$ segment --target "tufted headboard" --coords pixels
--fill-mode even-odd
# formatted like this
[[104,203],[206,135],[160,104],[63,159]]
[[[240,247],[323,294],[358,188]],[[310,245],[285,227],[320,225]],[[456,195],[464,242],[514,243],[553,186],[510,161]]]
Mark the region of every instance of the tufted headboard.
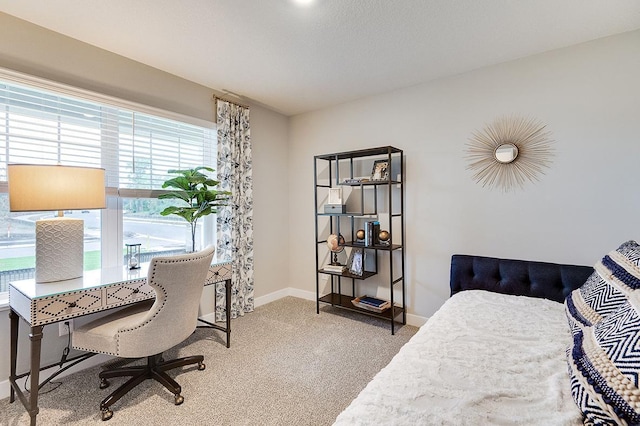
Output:
[[453,255],[451,262],[451,274],[450,278],[451,296],[460,291],[477,289],[506,294],[545,298],[559,302],[563,302],[568,293],[581,286],[594,271],[593,267],[587,266],[564,265],[542,262],[502,259],[488,257],[465,255]]

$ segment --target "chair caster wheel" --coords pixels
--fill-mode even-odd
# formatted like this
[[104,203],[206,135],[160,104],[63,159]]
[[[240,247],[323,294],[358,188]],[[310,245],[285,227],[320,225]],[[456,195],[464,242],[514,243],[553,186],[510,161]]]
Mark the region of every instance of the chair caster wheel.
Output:
[[179,394],[178,394],[174,396],[175,400],[175,405],[179,405],[183,403],[184,401],[184,397]]
[[99,388],[101,389],[105,389],[105,388],[109,387],[110,383],[109,381],[103,378],[103,379],[100,380]]
[[101,410],[101,417],[102,421],[106,421],[112,418],[113,416],[113,411],[112,411],[108,409],[105,409]]
[[206,369],[206,365],[203,363],[198,363],[198,370],[200,370],[201,371]]

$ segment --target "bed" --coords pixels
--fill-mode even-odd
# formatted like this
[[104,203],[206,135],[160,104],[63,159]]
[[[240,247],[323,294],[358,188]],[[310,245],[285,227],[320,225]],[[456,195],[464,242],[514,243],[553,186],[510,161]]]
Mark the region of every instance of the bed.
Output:
[[[608,421],[607,415],[617,415],[620,410],[592,408],[600,402],[610,408],[612,398],[596,401],[605,386],[594,390],[595,379],[588,381],[588,368],[593,347],[580,346],[592,335],[597,337],[599,324],[607,319],[607,314],[597,315],[598,305],[607,306],[605,293],[611,293],[612,285],[623,288],[612,269],[602,265],[610,253],[594,267],[578,266],[454,254],[451,261],[451,297],[427,322],[336,419],[335,425],[480,425],[566,425],[595,424],[625,424],[624,420]],[[640,247],[634,242],[627,242],[616,249],[617,265],[640,286]],[[636,370],[634,387],[640,401]]]

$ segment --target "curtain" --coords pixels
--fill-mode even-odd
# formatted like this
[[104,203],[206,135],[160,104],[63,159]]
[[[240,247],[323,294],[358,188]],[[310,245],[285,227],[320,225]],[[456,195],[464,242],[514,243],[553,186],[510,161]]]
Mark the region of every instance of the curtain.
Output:
[[[250,136],[249,109],[217,98],[217,125],[218,147],[217,180],[220,181],[219,189],[231,191],[232,195],[229,207],[220,209],[218,213],[217,250],[217,259],[221,261],[230,259],[233,265],[232,272],[231,318],[236,318],[254,310],[253,213],[251,140]],[[219,284],[216,289],[216,321],[223,321],[225,317],[225,285]]]

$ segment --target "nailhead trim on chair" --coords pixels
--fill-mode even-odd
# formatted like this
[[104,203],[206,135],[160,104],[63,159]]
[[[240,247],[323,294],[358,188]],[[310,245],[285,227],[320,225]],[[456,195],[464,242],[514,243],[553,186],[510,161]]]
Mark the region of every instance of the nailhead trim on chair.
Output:
[[[141,324],[135,327],[118,330],[118,336],[116,340],[117,351],[115,353],[104,351],[99,351],[94,349],[90,349],[78,347],[75,349],[91,352],[99,353],[108,355],[119,356],[120,351],[119,348],[119,333],[128,331],[132,331],[140,328],[148,324],[163,308],[166,302],[167,296],[165,288],[160,284],[155,285],[162,290],[165,295],[164,300],[162,304],[148,320]],[[180,263],[188,261],[192,261],[200,259],[206,256],[202,256],[199,258],[194,258],[166,261],[168,260],[159,260],[155,263]],[[155,264],[154,269],[151,273],[151,277],[155,277]],[[147,282],[148,283],[152,281],[148,275]],[[153,286],[154,290],[155,292],[155,286]]]
[[[128,331],[132,331],[143,327],[146,325],[161,312],[166,302],[167,298],[166,290],[161,284],[157,283],[157,285],[164,293],[165,297],[163,303],[148,320],[138,326],[121,330],[118,331],[118,336],[116,342],[119,354],[119,333]],[[190,262],[204,258],[207,256],[202,256],[199,258],[194,258],[174,260],[157,260],[154,264],[154,268],[152,272],[148,276],[147,281],[148,283],[152,282],[156,272],[155,267],[156,264],[161,263],[165,264],[172,263],[177,263]]]

